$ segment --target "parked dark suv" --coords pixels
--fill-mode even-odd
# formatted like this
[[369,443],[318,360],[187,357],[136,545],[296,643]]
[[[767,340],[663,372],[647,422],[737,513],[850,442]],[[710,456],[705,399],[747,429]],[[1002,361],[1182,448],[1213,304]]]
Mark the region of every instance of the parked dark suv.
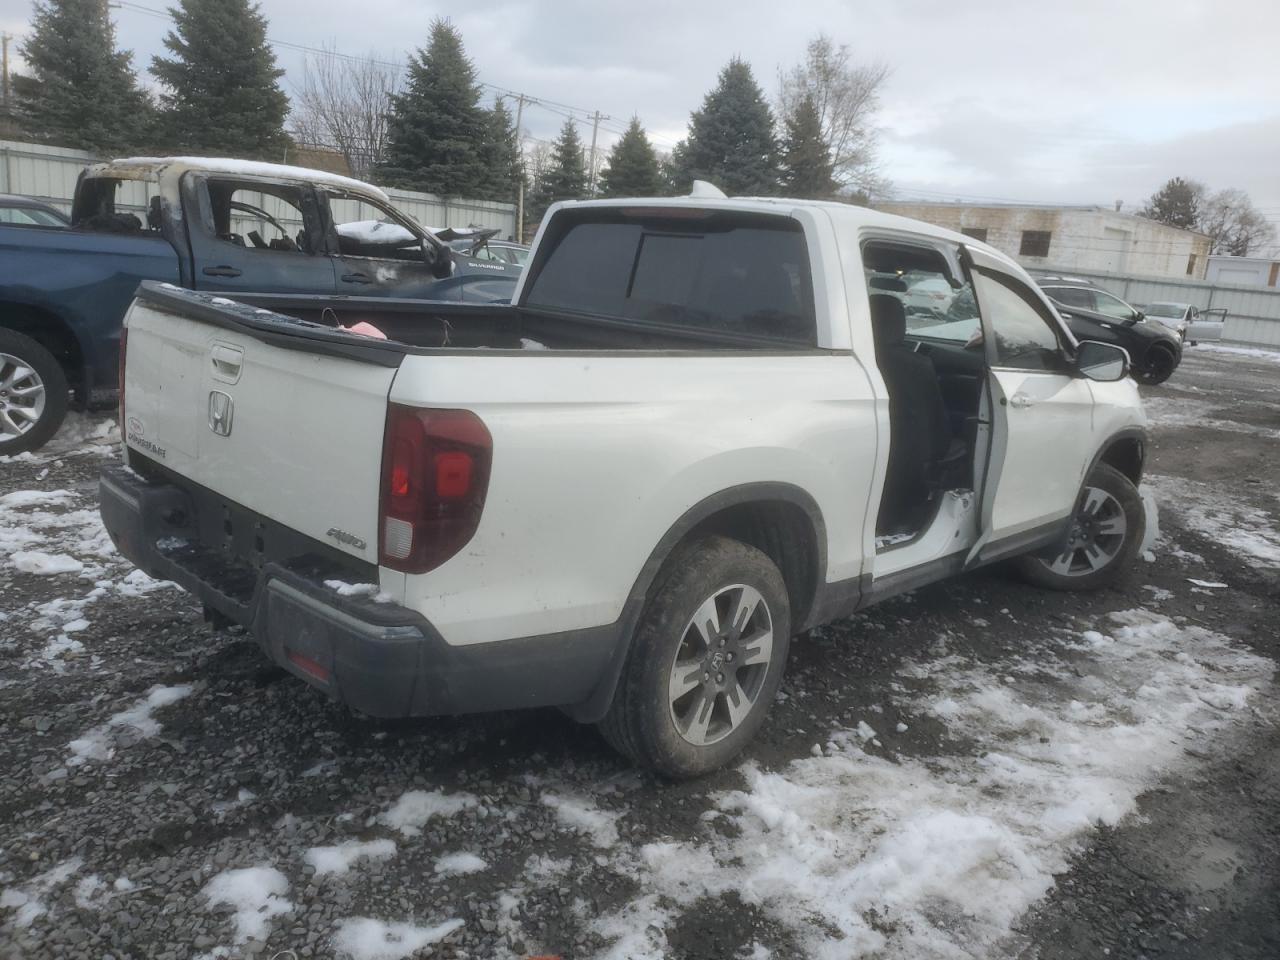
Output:
[[1129,353],[1134,377],[1142,383],[1152,385],[1162,383],[1170,377],[1182,359],[1182,343],[1177,334],[1161,324],[1147,322],[1143,313],[1113,294],[1086,280],[1070,277],[1050,275],[1036,277],[1037,282],[1045,293],[1055,304],[1077,339],[1103,341],[1121,346]]

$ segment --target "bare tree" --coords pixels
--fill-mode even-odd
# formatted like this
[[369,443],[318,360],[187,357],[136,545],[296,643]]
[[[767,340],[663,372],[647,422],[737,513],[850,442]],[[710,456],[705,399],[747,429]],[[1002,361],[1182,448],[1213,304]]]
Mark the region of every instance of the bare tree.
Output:
[[402,67],[380,60],[372,53],[360,59],[342,55],[333,46],[325,46],[324,52],[308,55],[301,85],[294,90],[292,127],[295,139],[301,144],[332,148],[342,154],[354,175],[367,178],[383,159],[387,140],[387,120],[392,97],[398,90],[403,74]]
[[793,116],[807,97],[812,97],[819,114],[823,138],[829,148],[836,181],[858,194],[873,195],[885,192],[888,186],[877,165],[877,130],[874,123],[882,88],[889,75],[889,67],[882,62],[856,64],[847,45],[837,45],[826,34],[821,34],[808,43],[804,61],[787,71],[780,72],[779,113],[784,120]]
[[1195,228],[1211,237],[1211,253],[1245,257],[1251,251],[1259,251],[1273,242],[1276,236],[1275,226],[1253,204],[1249,196],[1241,189],[1227,188],[1202,198]]

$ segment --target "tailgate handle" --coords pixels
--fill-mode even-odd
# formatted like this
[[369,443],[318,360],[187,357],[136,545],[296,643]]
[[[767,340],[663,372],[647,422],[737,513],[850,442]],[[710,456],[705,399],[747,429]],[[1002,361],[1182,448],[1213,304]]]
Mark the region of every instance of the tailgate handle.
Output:
[[203,268],[203,273],[208,276],[225,277],[233,278],[241,276],[242,270],[226,265],[218,265],[220,266],[207,267]]
[[244,352],[242,348],[223,343],[215,343],[212,348],[211,355],[214,378],[227,383],[237,383],[242,370]]

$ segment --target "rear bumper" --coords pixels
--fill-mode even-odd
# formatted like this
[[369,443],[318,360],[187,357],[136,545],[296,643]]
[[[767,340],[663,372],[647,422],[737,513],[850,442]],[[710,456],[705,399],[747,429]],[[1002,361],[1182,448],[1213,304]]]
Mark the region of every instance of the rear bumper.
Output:
[[247,563],[190,538],[206,491],[184,489],[176,484],[148,482],[125,467],[104,469],[99,485],[102,521],[119,551],[152,577],[174,581],[207,606],[249,629],[272,661],[343,703],[372,716],[395,717],[461,713],[556,705],[569,706],[587,700],[603,680],[622,632],[618,624],[558,634],[452,647],[423,616],[395,603],[378,603],[366,597],[343,597],[323,584],[324,575],[281,562]]

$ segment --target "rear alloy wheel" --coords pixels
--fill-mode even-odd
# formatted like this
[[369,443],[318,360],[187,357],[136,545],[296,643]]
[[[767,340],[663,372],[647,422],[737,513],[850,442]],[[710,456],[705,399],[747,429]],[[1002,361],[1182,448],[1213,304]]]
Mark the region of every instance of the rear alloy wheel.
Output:
[[51,438],[63,421],[68,407],[68,389],[65,376],[58,362],[48,350],[30,338],[12,331],[0,329],[0,457],[38,448]]
[[1163,383],[1172,375],[1178,364],[1178,359],[1172,350],[1163,346],[1154,346],[1148,350],[1144,368],[1136,373],[1140,382],[1147,385],[1155,385]]
[[1051,552],[1021,557],[1015,561],[1024,577],[1037,585],[1062,590],[1091,590],[1109,584],[1132,562],[1145,535],[1145,512],[1138,490],[1127,477],[1109,465],[1099,464],[1090,475],[1064,541]]
[[676,778],[697,776],[719,768],[739,754],[760,728],[780,685],[790,640],[790,605],[783,577],[770,559],[755,547],[714,535],[684,547],[669,560],[651,592],[627,658],[611,708],[599,725],[603,735],[617,750],[639,764]]

